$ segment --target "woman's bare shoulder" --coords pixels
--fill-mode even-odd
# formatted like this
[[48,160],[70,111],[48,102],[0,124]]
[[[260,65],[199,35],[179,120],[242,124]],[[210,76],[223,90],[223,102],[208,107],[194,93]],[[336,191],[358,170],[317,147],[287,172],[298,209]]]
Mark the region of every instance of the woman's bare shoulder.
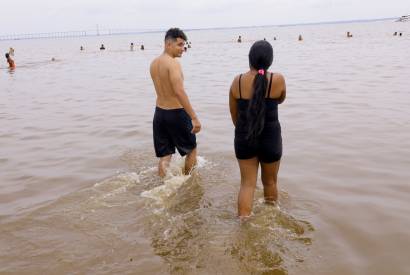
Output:
[[273,76],[272,75],[273,79],[273,80],[282,82],[283,81],[286,79],[284,77],[281,73],[277,72],[272,72]]
[[238,87],[239,79],[241,75],[242,74],[239,74],[235,76],[232,81],[231,88],[232,89],[237,89]]

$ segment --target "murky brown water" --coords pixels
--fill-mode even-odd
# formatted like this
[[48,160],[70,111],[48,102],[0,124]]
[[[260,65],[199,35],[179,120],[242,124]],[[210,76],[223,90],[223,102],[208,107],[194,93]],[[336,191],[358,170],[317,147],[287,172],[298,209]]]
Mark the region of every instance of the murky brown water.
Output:
[[[203,131],[198,137],[201,164],[197,174],[185,179],[179,173],[180,159],[175,159],[171,175],[163,184],[156,175],[151,126],[155,97],[148,71],[149,62],[162,51],[162,34],[150,34],[79,39],[0,42],[1,49],[15,48],[17,69],[12,74],[2,65],[0,72],[0,274],[278,274],[409,274],[410,234],[410,205],[408,201],[410,156],[409,65],[410,23],[375,22],[370,23],[188,32],[193,48],[182,58],[187,90],[203,124]],[[284,145],[284,155],[279,176],[281,209],[263,205],[261,183],[255,198],[254,217],[240,225],[236,217],[236,198],[239,187],[239,173],[233,150],[233,129],[228,110],[228,90],[234,75],[247,70],[247,53],[252,42],[265,36],[275,48],[274,71],[281,71],[287,79],[288,99],[280,108]],[[128,52],[129,42],[145,44],[146,51]],[[232,43],[240,33],[244,38],[244,44]],[[393,31],[403,31],[403,37],[392,37]],[[106,52],[96,50],[102,42],[106,45]],[[353,33],[353,39],[344,38],[346,30]],[[296,42],[300,32],[305,41]],[[79,52],[80,45],[87,47],[85,52]]]

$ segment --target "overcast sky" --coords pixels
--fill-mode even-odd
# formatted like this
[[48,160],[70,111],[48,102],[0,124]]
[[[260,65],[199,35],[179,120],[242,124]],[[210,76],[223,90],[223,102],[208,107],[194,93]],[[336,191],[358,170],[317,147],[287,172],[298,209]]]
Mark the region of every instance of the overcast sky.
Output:
[[185,28],[226,27],[306,23],[315,22],[396,17],[410,13],[410,0],[268,0],[146,0],[1,0],[0,23],[0,34],[81,30],[95,30],[97,23],[101,29],[162,29],[174,26]]

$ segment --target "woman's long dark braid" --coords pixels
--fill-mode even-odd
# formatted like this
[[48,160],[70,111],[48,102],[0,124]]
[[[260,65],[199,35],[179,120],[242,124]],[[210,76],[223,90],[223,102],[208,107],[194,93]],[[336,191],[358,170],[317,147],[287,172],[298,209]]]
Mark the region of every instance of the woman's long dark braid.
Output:
[[[267,74],[267,70],[273,62],[273,48],[269,42],[261,40],[254,43],[249,52],[249,61],[251,68],[252,68],[258,71],[253,81],[253,95],[249,103],[247,114],[247,131],[248,129],[247,139],[252,142],[260,135],[264,128],[266,108],[265,103],[265,99],[268,83]],[[261,69],[264,72],[259,72]]]
[[255,140],[261,133],[264,127],[265,119],[265,108],[266,110],[265,101],[265,97],[268,81],[266,76],[258,73],[255,77],[253,84],[253,90],[254,90],[252,98],[249,103],[247,114],[247,119],[248,125],[247,123],[248,132],[247,139],[251,141]]

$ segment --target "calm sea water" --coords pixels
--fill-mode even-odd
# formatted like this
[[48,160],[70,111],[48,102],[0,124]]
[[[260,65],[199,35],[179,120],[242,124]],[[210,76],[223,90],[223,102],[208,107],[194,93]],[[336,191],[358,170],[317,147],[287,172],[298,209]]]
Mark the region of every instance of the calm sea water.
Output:
[[[193,47],[181,58],[187,91],[203,125],[203,131],[197,136],[200,159],[198,173],[189,177],[181,176],[181,158],[174,158],[170,174],[163,183],[157,176],[152,137],[152,119],[155,102],[155,95],[148,68],[151,60],[162,51],[162,34],[0,42],[3,52],[14,46],[17,69],[11,73],[3,62],[0,71],[0,273],[5,274],[352,274],[409,274],[410,234],[410,203],[408,199],[410,188],[410,110],[409,69],[410,23],[385,22],[195,31],[187,32]],[[247,53],[253,41],[265,38],[274,45],[275,59],[271,71],[283,73],[287,81],[288,96],[280,111],[284,144],[284,153],[279,174],[280,209],[264,205],[262,186],[258,183],[253,218],[240,225],[236,217],[236,198],[239,188],[239,172],[233,150],[233,130],[228,107],[228,90],[234,76],[248,69]],[[129,52],[129,42],[136,44],[137,51]],[[244,41],[241,45],[233,42],[242,34]],[[106,52],[98,51],[100,43],[105,43]],[[353,39],[345,38],[346,31],[353,32]],[[403,37],[392,36],[394,31],[403,32]],[[299,34],[303,34],[304,42],[296,41]],[[138,50],[141,43],[145,45],[145,51]]]

